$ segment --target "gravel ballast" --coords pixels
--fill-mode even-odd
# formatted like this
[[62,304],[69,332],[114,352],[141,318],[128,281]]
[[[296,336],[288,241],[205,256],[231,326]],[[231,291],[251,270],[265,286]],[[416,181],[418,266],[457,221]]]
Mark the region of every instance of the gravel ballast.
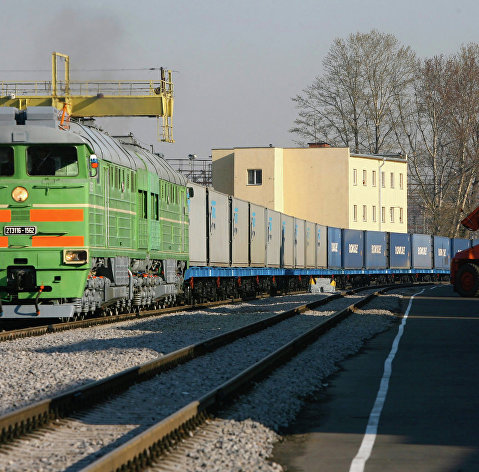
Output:
[[72,330],[0,343],[0,357],[2,361],[0,391],[0,415],[98,379],[104,378],[126,369],[163,356],[167,353],[292,308],[299,304],[306,304],[323,296],[304,294],[253,301],[192,312],[183,312],[166,315],[159,318],[149,318],[90,328]]
[[[273,300],[263,300],[200,312],[166,316],[158,319],[140,320],[86,330],[79,330],[2,343],[0,349],[10,357],[5,378],[13,379],[0,387],[3,412],[52,394],[89,381],[107,376],[131,366],[153,359],[184,346],[290,308],[292,304],[304,303],[316,299],[318,295],[302,295]],[[364,340],[390,327],[398,319],[390,314],[398,311],[400,299],[397,295],[388,295],[379,298],[332,330],[263,382],[259,384],[208,425],[206,439],[200,433],[182,446],[190,449],[184,454],[175,453],[165,458],[154,470],[257,470],[280,471],[282,467],[267,460],[277,436],[277,431],[294,419],[306,397],[321,388],[325,379],[335,371],[338,362],[360,349]],[[161,375],[162,388],[154,387],[151,393],[160,392],[158,406],[151,410],[151,421],[156,421],[171,410],[196,398],[207,386],[206,381],[216,381],[214,369],[204,369],[208,364],[208,355],[183,367],[189,370],[190,383],[186,386],[177,372],[173,371]],[[240,370],[256,356],[258,359],[284,341],[284,334],[293,335],[305,331],[318,321],[317,316],[328,316],[333,308],[328,305],[328,311],[315,310],[299,316],[296,329],[291,324],[287,334],[280,324],[273,330],[269,340],[249,341],[249,345],[231,351],[225,363]],[[120,437],[140,423],[143,427],[143,418],[123,418],[126,429],[117,432]],[[54,458],[44,460],[42,470],[62,470]],[[29,470],[18,463],[9,465],[4,470]],[[87,428],[91,420],[78,418],[79,428]],[[75,456],[73,447],[67,462],[80,465]],[[90,443],[83,453],[92,454],[99,449]],[[103,414],[114,425],[116,421],[105,407]],[[125,401],[135,401],[134,386]],[[120,413],[123,409],[120,400],[113,408]],[[353,303],[355,297],[350,297],[345,304]]]

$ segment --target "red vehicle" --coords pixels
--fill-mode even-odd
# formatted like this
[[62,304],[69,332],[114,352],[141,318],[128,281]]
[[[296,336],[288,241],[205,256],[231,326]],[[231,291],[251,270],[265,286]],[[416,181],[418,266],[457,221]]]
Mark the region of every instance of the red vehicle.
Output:
[[[451,263],[450,277],[455,291],[464,297],[479,297],[479,244],[469,249],[459,252],[452,258]],[[478,207],[462,220],[461,224],[471,231],[475,231],[479,229],[479,207]]]

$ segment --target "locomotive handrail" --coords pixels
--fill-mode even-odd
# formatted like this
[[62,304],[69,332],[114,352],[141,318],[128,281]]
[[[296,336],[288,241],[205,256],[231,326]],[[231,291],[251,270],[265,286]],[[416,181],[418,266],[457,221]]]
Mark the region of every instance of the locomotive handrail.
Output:
[[69,233],[68,231],[38,231],[37,233],[38,235],[42,234],[53,235],[65,235]]
[[34,185],[31,187],[38,189],[58,189],[77,188],[83,188],[86,186],[84,185],[64,185],[60,186],[56,185]]

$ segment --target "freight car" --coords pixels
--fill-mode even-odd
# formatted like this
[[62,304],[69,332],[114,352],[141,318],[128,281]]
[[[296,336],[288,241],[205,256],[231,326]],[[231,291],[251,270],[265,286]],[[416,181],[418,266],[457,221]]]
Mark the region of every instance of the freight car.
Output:
[[451,253],[453,248],[470,244],[470,240],[454,240],[437,236],[366,231],[328,227],[300,219],[235,198],[196,184],[191,184],[194,197],[189,199],[190,211],[190,265],[185,275],[190,296],[198,300],[215,298],[235,294],[239,295],[267,290],[272,292],[307,288],[307,285],[318,278],[335,279],[337,287],[365,285],[371,283],[387,283],[397,281],[444,280],[448,278]]
[[436,280],[448,276],[451,252],[470,244],[470,240],[452,240],[435,236],[352,230],[330,227],[307,221],[220,193],[213,189],[189,183],[160,157],[141,147],[132,136],[113,138],[87,122],[71,123],[69,129],[60,129],[56,110],[50,107],[33,107],[21,112],[13,108],[0,108],[0,317],[23,319],[38,317],[73,318],[95,313],[115,313],[120,311],[245,295],[267,291],[273,292],[307,288],[314,278],[335,279],[339,287],[397,280]]

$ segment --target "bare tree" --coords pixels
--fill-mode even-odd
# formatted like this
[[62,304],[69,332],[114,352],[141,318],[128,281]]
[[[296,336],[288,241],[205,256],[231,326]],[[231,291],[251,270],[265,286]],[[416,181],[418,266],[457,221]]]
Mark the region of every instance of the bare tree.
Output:
[[299,117],[295,121],[295,126],[290,131],[298,135],[300,144],[312,140],[325,140],[336,146],[348,146],[356,153],[361,152],[375,153],[392,151],[396,148],[391,117],[397,113],[392,108],[397,101],[397,97],[405,93],[414,76],[416,61],[415,56],[409,47],[401,47],[394,36],[373,31],[366,33],[358,33],[351,35],[346,39],[335,39],[323,63],[325,75],[316,77],[315,81],[300,94],[293,98],[297,105]]
[[479,49],[477,45],[469,45],[462,48],[459,53],[448,58],[440,56],[424,60],[418,69],[413,95],[400,97],[397,101],[396,108],[398,114],[394,120],[398,146],[409,155],[409,191],[410,200],[418,205],[423,213],[426,224],[423,230],[437,234],[456,236],[460,234],[462,230],[460,226],[461,212],[469,210],[479,203],[474,201],[473,194],[477,197],[478,173],[479,59]]

